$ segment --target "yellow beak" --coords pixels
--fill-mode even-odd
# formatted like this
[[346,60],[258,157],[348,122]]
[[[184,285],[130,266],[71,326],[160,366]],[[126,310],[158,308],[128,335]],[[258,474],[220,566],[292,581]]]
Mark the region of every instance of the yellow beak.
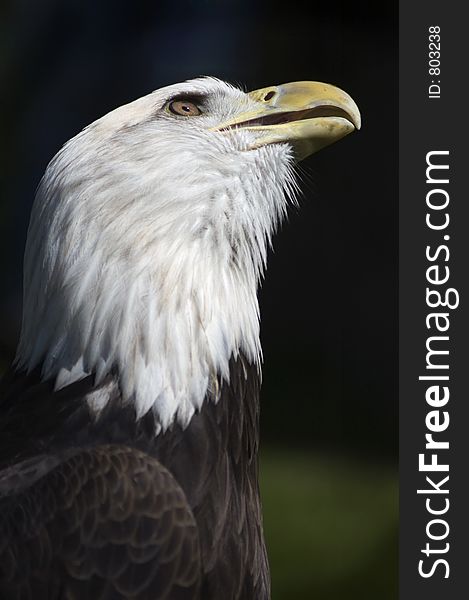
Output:
[[249,98],[255,102],[250,109],[232,120],[217,127],[218,131],[242,127],[256,134],[256,140],[250,149],[256,148],[275,143],[291,143],[297,160],[301,160],[340,139],[361,126],[360,112],[354,101],[347,93],[332,85],[316,82],[302,81],[264,88],[248,93]]

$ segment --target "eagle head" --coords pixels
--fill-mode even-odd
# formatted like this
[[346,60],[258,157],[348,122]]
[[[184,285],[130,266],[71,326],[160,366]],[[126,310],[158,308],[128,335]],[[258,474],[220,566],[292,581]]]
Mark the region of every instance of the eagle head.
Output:
[[[206,398],[217,400],[217,381],[229,378],[229,360],[241,353],[252,363],[260,362],[259,323],[257,288],[272,235],[295,195],[294,163],[360,127],[360,114],[353,100],[337,87],[315,82],[290,83],[246,93],[214,78],[201,78],[162,88],[100,118],[67,142],[50,163],[39,186],[31,216],[25,258],[23,327],[17,356],[18,367],[30,371],[40,366],[43,380],[53,380],[57,390],[92,373],[97,384],[111,373],[115,374],[124,401],[133,403],[138,417],[152,410],[161,430],[176,420],[185,427]],[[90,409],[97,413],[104,407],[107,395],[88,397]]]

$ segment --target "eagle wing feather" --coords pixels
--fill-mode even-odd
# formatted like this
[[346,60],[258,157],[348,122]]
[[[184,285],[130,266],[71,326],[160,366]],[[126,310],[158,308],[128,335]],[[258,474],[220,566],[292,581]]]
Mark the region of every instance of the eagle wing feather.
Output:
[[[2,498],[0,520],[0,596],[6,600],[23,598],[73,600],[91,597],[95,600],[126,599],[153,600],[197,598],[201,576],[201,562],[197,526],[182,489],[168,470],[154,458],[141,451],[121,445],[102,445],[96,447],[74,451],[38,479],[31,475],[35,470],[28,461],[27,468],[33,483]],[[44,469],[43,459],[36,460],[36,470]]]

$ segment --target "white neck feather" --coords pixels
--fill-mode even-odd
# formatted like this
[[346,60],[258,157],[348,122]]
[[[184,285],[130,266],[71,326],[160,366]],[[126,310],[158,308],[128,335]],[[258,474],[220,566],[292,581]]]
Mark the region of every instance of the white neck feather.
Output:
[[[242,352],[251,363],[260,363],[258,287],[272,233],[286,211],[286,199],[293,187],[288,147],[272,146],[251,152],[240,152],[224,162],[216,159],[227,148],[200,150],[196,165],[191,155],[172,156],[170,147],[157,149],[154,160],[139,160],[139,147],[133,148],[133,160],[129,164],[125,133],[117,142],[109,137],[101,143],[93,132],[94,125],[72,139],[51,162],[40,186],[31,219],[25,258],[25,298],[22,333],[17,358],[19,367],[31,370],[42,364],[43,379],[54,379],[58,389],[93,372],[98,384],[112,369],[118,374],[123,400],[134,403],[139,417],[152,409],[163,430],[176,419],[185,427],[206,396],[216,399],[218,378],[229,379],[229,360]],[[111,152],[117,153],[119,168],[109,169],[109,161],[95,158]],[[102,407],[98,396],[89,399],[92,410],[99,411]],[[173,173],[175,161],[180,173]]]

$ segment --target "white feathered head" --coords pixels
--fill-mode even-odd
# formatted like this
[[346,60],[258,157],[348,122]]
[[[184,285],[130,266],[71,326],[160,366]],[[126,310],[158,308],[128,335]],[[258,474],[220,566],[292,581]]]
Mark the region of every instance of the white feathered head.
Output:
[[[294,161],[322,148],[359,127],[361,118],[353,99],[337,88],[322,83],[302,82],[271,87],[248,94],[214,78],[202,78],[163,88],[105,115],[69,141],[51,161],[40,184],[31,217],[25,259],[23,328],[17,357],[18,367],[31,370],[41,365],[43,379],[53,379],[58,389],[93,372],[98,383],[112,370],[118,374],[123,399],[134,403],[139,416],[152,409],[164,429],[176,418],[184,425],[201,405],[215,378],[228,378],[228,361],[241,351],[251,363],[260,361],[257,285],[265,264],[268,243],[295,192]],[[94,398],[93,410],[101,408]]]

